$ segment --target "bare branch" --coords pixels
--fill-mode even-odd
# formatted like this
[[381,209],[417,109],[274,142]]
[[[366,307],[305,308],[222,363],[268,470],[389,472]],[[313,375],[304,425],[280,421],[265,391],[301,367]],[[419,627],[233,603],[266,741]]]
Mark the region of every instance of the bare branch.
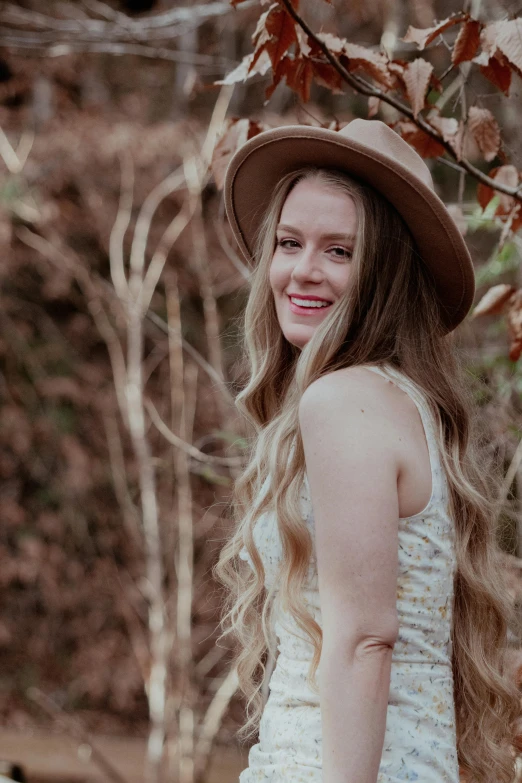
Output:
[[152,59],[160,59],[173,62],[202,66],[207,66],[205,72],[212,73],[233,67],[236,63],[224,58],[201,54],[174,50],[164,47],[151,46],[137,43],[133,44],[106,41],[98,42],[89,42],[75,41],[60,43],[56,43],[54,37],[50,36],[54,43],[41,41],[39,37],[18,37],[3,33],[0,37],[0,46],[7,47],[15,53],[23,53],[29,49],[31,54],[49,57],[57,57],[86,52],[111,54],[116,56],[129,55],[141,56]]
[[238,684],[237,673],[235,669],[231,669],[223,679],[212,700],[206,712],[200,732],[195,753],[197,779],[203,779],[203,772],[209,759],[213,741],[232,698],[237,690]]
[[[10,47],[15,50],[27,50],[52,57],[60,56],[74,52],[104,52],[116,55],[131,54],[202,66],[208,66],[220,70],[233,66],[232,62],[226,58],[187,52],[170,48],[168,44],[208,20],[234,12],[229,2],[216,2],[180,8],[136,20],[112,9],[100,0],[84,0],[84,6],[102,18],[62,19],[20,7],[12,3],[4,5],[0,15],[1,30],[0,35],[0,45]],[[242,9],[253,5],[256,0],[250,0],[242,4]],[[165,41],[165,46],[158,46],[158,41]]]
[[168,442],[180,449],[193,458],[205,464],[230,467],[235,466],[239,467],[243,466],[244,462],[240,457],[223,457],[207,454],[201,451],[191,444],[185,441],[174,433],[168,427],[163,421],[154,405],[150,399],[145,399],[145,407],[158,431],[163,435]]
[[11,174],[16,174],[21,172],[26,162],[31,151],[35,136],[33,132],[29,130],[25,130],[21,137],[20,141],[16,150],[11,144],[2,128],[0,126],[0,154],[6,166]]
[[134,176],[133,163],[129,153],[120,154],[121,173],[121,184],[120,197],[117,216],[111,231],[109,243],[110,269],[112,282],[118,296],[123,303],[127,302],[128,294],[128,286],[125,274],[124,253],[124,237],[130,222],[132,209]]

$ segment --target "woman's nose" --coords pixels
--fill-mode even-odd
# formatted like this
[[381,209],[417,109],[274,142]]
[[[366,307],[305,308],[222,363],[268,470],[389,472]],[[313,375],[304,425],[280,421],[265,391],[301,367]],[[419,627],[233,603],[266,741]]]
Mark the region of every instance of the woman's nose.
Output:
[[322,279],[322,273],[319,259],[317,258],[317,254],[312,247],[305,247],[299,254],[296,259],[292,273],[292,277],[299,280],[304,279],[312,279],[318,282]]

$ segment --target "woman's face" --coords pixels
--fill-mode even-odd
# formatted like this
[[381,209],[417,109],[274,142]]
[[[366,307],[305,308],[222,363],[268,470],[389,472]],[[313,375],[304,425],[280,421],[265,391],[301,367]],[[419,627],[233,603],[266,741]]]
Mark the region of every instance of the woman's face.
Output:
[[[356,212],[354,201],[349,195],[316,180],[301,180],[289,193],[283,205],[276,235],[276,246],[270,267],[269,278],[274,297],[278,320],[284,335],[289,342],[302,349],[311,337],[317,326],[331,309],[333,303],[343,295],[349,283],[352,264],[351,260],[357,227]],[[293,298],[304,300],[299,304],[292,302]]]

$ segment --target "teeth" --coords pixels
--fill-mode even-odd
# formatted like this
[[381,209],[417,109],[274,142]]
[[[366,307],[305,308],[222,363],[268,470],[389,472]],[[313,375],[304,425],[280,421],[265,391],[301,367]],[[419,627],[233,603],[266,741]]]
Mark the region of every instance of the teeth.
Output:
[[315,301],[317,300],[307,300],[299,299],[294,297],[290,297],[291,301],[296,304],[303,307],[315,307],[315,308],[328,306],[330,303],[323,300]]

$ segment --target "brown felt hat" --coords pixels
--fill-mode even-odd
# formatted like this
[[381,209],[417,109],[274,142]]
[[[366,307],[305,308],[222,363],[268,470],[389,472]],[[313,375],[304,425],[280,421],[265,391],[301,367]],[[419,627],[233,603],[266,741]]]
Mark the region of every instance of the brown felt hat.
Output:
[[391,128],[379,120],[354,119],[338,131],[319,127],[296,125],[283,126],[265,131],[248,140],[233,156],[226,171],[224,187],[225,208],[233,232],[246,261],[253,262],[252,248],[259,224],[269,204],[275,187],[282,176],[305,165],[312,165],[341,169],[373,187],[391,202],[409,227],[420,254],[434,276],[441,305],[441,313],[448,332],[452,331],[464,318],[472,306],[475,290],[473,263],[461,232],[442,201],[435,193],[431,174],[424,160]]

